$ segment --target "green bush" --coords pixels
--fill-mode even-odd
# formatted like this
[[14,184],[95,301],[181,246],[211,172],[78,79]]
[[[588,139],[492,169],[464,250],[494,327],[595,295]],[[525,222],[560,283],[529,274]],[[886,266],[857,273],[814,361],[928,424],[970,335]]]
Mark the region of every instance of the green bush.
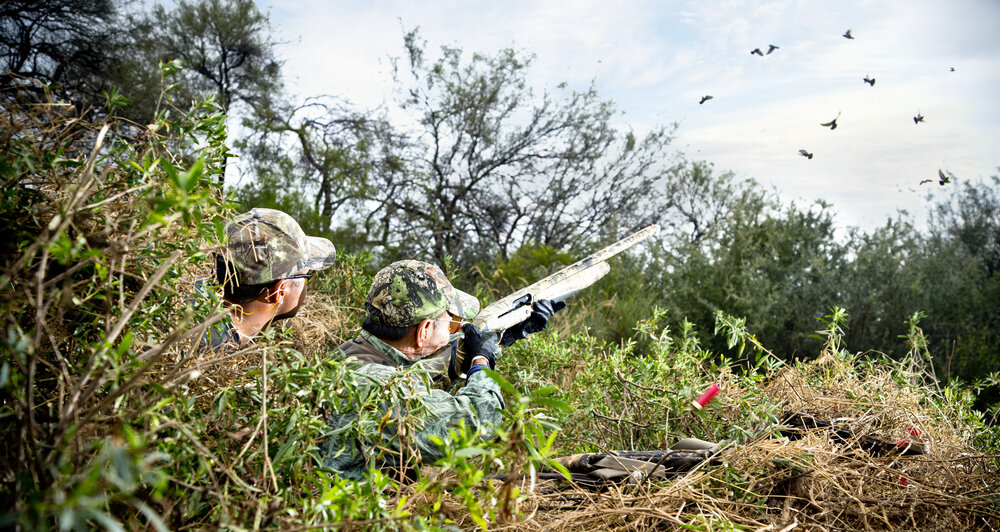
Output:
[[167,526],[160,502],[174,486],[163,467],[176,457],[159,451],[152,436],[169,430],[155,421],[184,401],[184,383],[195,374],[189,363],[205,321],[215,313],[205,301],[192,301],[193,277],[205,269],[206,253],[220,232],[219,216],[227,207],[214,183],[225,156],[225,117],[207,101],[185,115],[162,111],[151,125],[139,126],[111,118],[93,125],[60,102],[24,106],[9,94],[3,107],[0,215],[11,236],[4,245],[0,289],[6,315],[0,384],[0,414],[8,420],[3,426],[3,520],[24,529],[75,528],[97,525],[110,529]]

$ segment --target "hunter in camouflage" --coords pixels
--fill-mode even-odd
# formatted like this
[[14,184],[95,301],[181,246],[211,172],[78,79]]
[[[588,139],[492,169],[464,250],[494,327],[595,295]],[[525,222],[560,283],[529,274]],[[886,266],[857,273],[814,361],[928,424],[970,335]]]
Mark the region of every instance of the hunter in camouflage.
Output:
[[234,285],[258,285],[289,277],[301,270],[324,270],[333,265],[336,257],[335,247],[328,239],[317,237],[308,237],[292,217],[277,209],[255,208],[237,217],[226,226],[226,244],[222,254],[230,269]]
[[454,288],[445,276],[441,269],[434,265],[414,260],[405,260],[393,263],[376,274],[373,280],[366,302],[366,309],[373,320],[383,325],[402,327],[414,325],[425,319],[435,318],[445,311],[454,316],[469,320],[475,317],[480,309],[480,304],[474,296]]
[[[352,401],[330,417],[331,435],[325,445],[325,465],[344,478],[363,479],[369,468],[394,469],[408,474],[420,464],[432,464],[444,455],[435,440],[446,443],[452,440],[452,433],[462,426],[486,439],[492,438],[504,404],[499,386],[481,369],[494,366],[500,350],[495,333],[482,333],[470,323],[460,323],[475,316],[480,307],[476,298],[453,287],[438,267],[424,262],[408,260],[393,263],[376,274],[366,300],[367,313],[360,336],[340,346],[344,358],[355,363],[345,379],[346,386],[355,390]],[[451,385],[463,373],[466,377],[463,386]],[[441,381],[442,371],[452,377]]]
[[228,318],[214,324],[203,338],[199,349],[203,351],[222,351],[247,343],[274,321],[294,317],[305,300],[307,281],[313,277],[315,271],[326,269],[334,264],[336,253],[334,245],[325,238],[306,236],[299,224],[286,213],[273,209],[257,208],[238,216],[226,224],[226,240],[216,255],[216,281],[222,288],[222,296],[228,310]]

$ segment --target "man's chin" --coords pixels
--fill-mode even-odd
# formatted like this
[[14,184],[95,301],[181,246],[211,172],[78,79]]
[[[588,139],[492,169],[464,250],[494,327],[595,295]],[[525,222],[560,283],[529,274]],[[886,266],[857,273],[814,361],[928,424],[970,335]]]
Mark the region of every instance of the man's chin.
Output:
[[449,342],[425,354],[417,354],[410,356],[406,357],[412,360],[420,360],[424,359],[431,358],[440,354],[442,350],[448,347],[450,343]]
[[280,320],[291,318],[296,316],[301,306],[299,305],[287,312],[282,314],[276,315],[274,319],[275,321]]

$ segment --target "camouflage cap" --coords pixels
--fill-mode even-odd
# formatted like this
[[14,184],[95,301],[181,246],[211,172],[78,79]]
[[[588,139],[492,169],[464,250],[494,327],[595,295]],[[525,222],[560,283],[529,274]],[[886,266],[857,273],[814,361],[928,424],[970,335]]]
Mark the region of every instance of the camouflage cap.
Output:
[[335,246],[326,238],[307,236],[296,221],[286,213],[275,209],[255,208],[231,221],[226,227],[227,240],[223,249],[223,256],[233,271],[236,286],[266,284],[289,276],[302,269],[322,270],[334,265],[336,254]]
[[370,317],[382,325],[398,327],[406,327],[418,324],[423,320],[436,318],[445,311],[465,319],[472,319],[477,315],[480,309],[479,301],[473,296],[454,288],[439,267],[422,261],[406,260],[393,263],[379,271],[374,278],[366,300],[366,308]]

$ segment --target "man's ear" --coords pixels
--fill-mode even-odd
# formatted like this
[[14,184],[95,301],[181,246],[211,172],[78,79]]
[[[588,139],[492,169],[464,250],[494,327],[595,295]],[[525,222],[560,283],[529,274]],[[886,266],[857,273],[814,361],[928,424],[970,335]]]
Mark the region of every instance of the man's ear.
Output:
[[434,324],[433,320],[425,319],[416,326],[415,335],[415,341],[418,348],[423,346],[431,337],[433,332],[432,329]]
[[282,301],[285,296],[288,292],[290,287],[289,285],[291,281],[286,279],[283,279],[276,282],[267,292],[267,301],[269,302],[276,303]]

